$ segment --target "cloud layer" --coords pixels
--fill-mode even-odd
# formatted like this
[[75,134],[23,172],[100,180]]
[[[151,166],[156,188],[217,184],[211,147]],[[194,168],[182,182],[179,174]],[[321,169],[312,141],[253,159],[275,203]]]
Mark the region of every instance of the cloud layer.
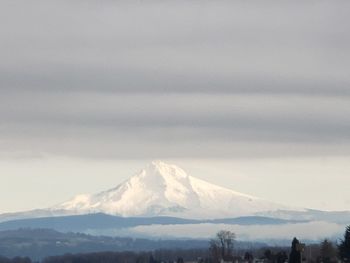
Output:
[[37,1],[31,3],[20,1],[3,1],[1,10],[0,67],[0,157],[40,156],[46,154],[101,158],[141,158],[206,157],[330,155],[348,155],[350,151],[350,88],[350,50],[348,28],[350,20],[346,11],[349,5],[346,1],[295,3],[208,1],[103,1]]
[[[307,223],[288,224],[278,225],[252,225],[248,226],[221,224],[205,224],[183,225],[163,225],[139,226],[129,229],[125,229],[119,230],[115,229],[101,230],[104,235],[128,236],[133,235],[160,238],[195,238],[208,239],[213,238],[218,231],[225,229],[235,233],[238,241],[250,241],[254,242],[261,241],[277,245],[276,242],[280,242],[280,240],[292,240],[295,235],[302,240],[317,241],[322,240],[325,238],[335,240],[341,237],[343,232],[344,226],[326,222],[309,222]],[[88,233],[92,234],[101,233],[100,230],[89,230]]]

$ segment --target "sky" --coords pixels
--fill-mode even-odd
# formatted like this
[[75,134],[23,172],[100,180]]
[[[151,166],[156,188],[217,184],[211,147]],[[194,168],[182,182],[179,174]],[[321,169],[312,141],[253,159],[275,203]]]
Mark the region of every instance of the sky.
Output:
[[0,213],[50,206],[83,192],[93,193],[113,187],[135,173],[153,159],[160,159],[177,164],[194,176],[232,189],[290,205],[329,210],[350,210],[350,194],[347,188],[350,182],[350,22],[348,1],[212,1],[105,0],[71,1],[66,0],[40,1],[1,0],[0,8]]

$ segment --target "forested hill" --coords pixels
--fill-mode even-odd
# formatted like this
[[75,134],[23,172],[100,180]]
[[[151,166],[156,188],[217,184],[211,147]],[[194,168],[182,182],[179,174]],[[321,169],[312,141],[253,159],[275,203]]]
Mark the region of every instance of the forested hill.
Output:
[[157,240],[137,239],[117,237],[95,236],[77,233],[62,233],[48,229],[19,229],[8,231],[0,231],[0,255],[11,258],[16,256],[29,257],[34,260],[38,260],[48,256],[59,255],[70,253],[85,253],[103,251],[147,251],[165,248],[180,248],[178,249],[191,248],[195,249],[202,248],[208,248],[208,240]]

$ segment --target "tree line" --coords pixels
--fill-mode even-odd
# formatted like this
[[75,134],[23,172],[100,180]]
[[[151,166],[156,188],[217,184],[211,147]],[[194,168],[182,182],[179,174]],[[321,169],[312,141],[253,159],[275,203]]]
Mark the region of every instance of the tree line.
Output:
[[[248,251],[239,250],[235,248],[236,237],[234,233],[226,230],[219,231],[209,244],[209,249],[163,249],[147,252],[104,252],[81,254],[68,254],[59,256],[47,257],[41,263],[92,263],[96,262],[111,263],[119,262],[128,263],[161,263],[172,262],[182,263],[190,261],[195,261],[199,263],[245,262],[246,263],[260,262],[269,263],[299,263],[303,262],[316,263],[335,263],[339,262],[350,263],[350,225],[346,227],[343,239],[337,245],[327,239],[323,240],[320,244],[311,244],[306,246],[296,238],[293,239],[290,248],[282,247],[270,247],[255,249]],[[0,257],[0,263],[33,263],[29,257],[17,257],[10,259],[4,257]]]
[[263,255],[250,251],[245,251],[244,256],[234,254],[235,233],[223,230],[218,232],[215,238],[210,241],[210,249],[211,259],[213,263],[228,262],[245,262],[250,263],[254,261],[254,258],[258,257],[262,262],[269,263],[300,263],[304,261],[312,263],[335,263],[340,262],[350,263],[350,225],[346,227],[343,239],[341,240],[339,244],[335,245],[328,239],[323,240],[320,244],[315,244],[307,246],[299,241],[296,237],[292,240],[291,248],[289,250],[289,257],[287,251],[284,249],[280,249],[274,248],[275,252],[269,248],[264,249]]

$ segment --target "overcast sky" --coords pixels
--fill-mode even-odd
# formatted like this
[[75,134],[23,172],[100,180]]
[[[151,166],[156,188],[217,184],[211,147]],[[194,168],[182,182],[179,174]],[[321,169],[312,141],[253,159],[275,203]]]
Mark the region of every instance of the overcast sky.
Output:
[[[38,1],[0,0],[0,7],[0,189],[0,212],[43,207],[66,199],[79,192],[94,192],[119,183],[153,159],[164,159],[183,166],[194,176],[265,198],[290,204],[325,209],[350,209],[350,195],[345,186],[350,184],[350,24],[349,1],[168,1],[74,0]],[[280,189],[291,189],[290,193]]]

